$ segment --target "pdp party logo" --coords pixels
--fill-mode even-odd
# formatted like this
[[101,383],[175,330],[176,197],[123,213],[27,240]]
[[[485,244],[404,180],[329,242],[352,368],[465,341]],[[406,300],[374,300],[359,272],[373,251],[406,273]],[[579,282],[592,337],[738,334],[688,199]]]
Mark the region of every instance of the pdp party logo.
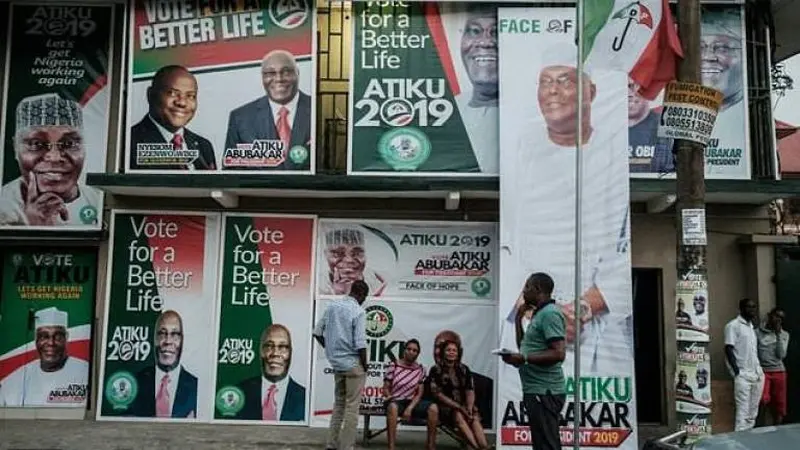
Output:
[[490,293],[491,289],[491,283],[488,278],[482,277],[478,277],[473,280],[471,284],[471,288],[474,294],[479,297],[484,297]]
[[117,371],[107,380],[104,392],[107,400],[115,410],[125,410],[135,399],[138,392],[138,385],[136,380],[128,371]]
[[90,205],[85,205],[80,209],[79,213],[79,217],[82,223],[88,225],[97,223],[98,213],[97,215],[97,210],[94,206]]
[[401,98],[395,98],[385,101],[381,106],[380,111],[380,115],[383,122],[391,126],[398,127],[408,125],[414,118],[414,112],[413,105],[408,100]]
[[307,0],[274,0],[270,2],[268,12],[271,20],[278,26],[288,30],[296,28],[304,24],[309,16],[310,9]]
[[237,387],[233,386],[226,386],[218,390],[215,400],[215,405],[221,416],[226,417],[233,417],[244,407],[245,399],[243,391]]
[[381,305],[373,305],[365,308],[366,320],[366,334],[372,338],[381,338],[386,336],[393,328],[393,317],[389,309]]
[[393,169],[399,171],[413,171],[427,161],[431,153],[431,143],[426,134],[417,128],[409,127],[404,127],[390,130],[384,133],[379,140],[378,145],[378,152],[382,159]]
[[299,165],[305,163],[309,156],[309,152],[304,146],[300,145],[295,145],[297,146],[292,147],[289,153],[289,159],[294,163]]

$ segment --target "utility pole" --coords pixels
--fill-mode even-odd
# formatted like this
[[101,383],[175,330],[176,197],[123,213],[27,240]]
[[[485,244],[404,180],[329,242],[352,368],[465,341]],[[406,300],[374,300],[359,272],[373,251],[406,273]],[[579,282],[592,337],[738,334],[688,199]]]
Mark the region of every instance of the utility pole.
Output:
[[[690,140],[676,139],[674,144],[676,176],[677,279],[676,292],[676,302],[679,294],[703,291],[707,293],[706,249],[705,242],[694,242],[687,246],[684,214],[695,219],[693,232],[697,232],[696,226],[699,222],[702,226],[702,235],[705,236],[705,195],[704,162],[705,145]],[[683,59],[679,62],[677,77],[679,82],[701,84],[701,9],[700,0],[679,0],[677,11],[678,32],[683,48]],[[688,441],[694,441],[697,437],[710,433],[710,414],[689,414],[680,410],[677,400],[673,407],[678,428],[688,430]],[[708,359],[708,342],[688,342],[676,332],[676,378],[680,369],[681,349],[693,349],[699,343],[705,350]],[[706,372],[709,394],[710,400],[710,374]],[[691,305],[689,298],[686,305]],[[676,390],[673,382],[673,393]]]

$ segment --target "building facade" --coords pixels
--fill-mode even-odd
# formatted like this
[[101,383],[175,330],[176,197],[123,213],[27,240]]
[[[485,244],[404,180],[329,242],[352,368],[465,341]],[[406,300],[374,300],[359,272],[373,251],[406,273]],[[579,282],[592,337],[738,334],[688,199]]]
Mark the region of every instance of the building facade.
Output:
[[[426,367],[434,363],[432,348],[441,330],[454,329],[463,341],[467,363],[485,379],[486,393],[498,382],[496,362],[488,361],[488,351],[497,347],[497,289],[480,294],[486,284],[499,285],[500,158],[498,129],[497,6],[469,3],[370,5],[319,0],[315,5],[299,2],[82,2],[83,6],[0,2],[0,22],[9,24],[9,36],[3,36],[3,179],[0,236],[3,266],[0,379],[0,418],[74,418],[122,420],[128,417],[229,422],[246,420],[322,426],[330,392],[322,355],[312,347],[309,328],[330,296],[340,295],[355,271],[383,296],[370,305],[371,362],[382,363],[403,339],[422,336]],[[706,184],[708,253],[707,332],[710,337],[711,425],[715,431],[732,430],[732,382],[724,367],[723,329],[744,296],[757,300],[762,315],[777,303],[775,245],[795,246],[796,236],[776,235],[769,203],[796,195],[800,182],[779,179],[770,105],[770,16],[760,4],[704,1],[708,23],[703,36],[729,39],[725,45],[709,41],[707,53],[726,54],[720,73],[729,74],[730,118],[720,118],[717,148],[710,150]],[[629,104],[630,214],[633,338],[636,390],[638,422],[675,426],[677,329],[675,181],[669,153],[658,161],[659,143],[638,125],[658,120],[658,99],[651,105]],[[476,238],[458,250],[487,254],[479,271],[436,266],[448,249],[403,247],[404,238],[451,233]],[[299,404],[268,420],[250,409],[248,378],[261,374],[286,390],[282,405]],[[168,365],[181,367],[167,414],[159,410],[159,376]],[[426,137],[415,146],[369,123],[382,121],[400,129],[411,119]],[[282,374],[270,374],[267,352],[282,337],[275,324],[287,327]],[[74,378],[46,382],[48,358],[61,371],[77,359]],[[489,394],[483,408],[490,409],[487,428],[503,413]],[[386,246],[359,256],[351,253],[366,241]],[[411,325],[424,307],[434,311],[429,323]],[[488,317],[483,335],[468,325]],[[56,163],[47,159],[55,146],[62,155]],[[449,80],[412,85],[411,79]],[[631,116],[635,107],[644,111],[644,121]]]

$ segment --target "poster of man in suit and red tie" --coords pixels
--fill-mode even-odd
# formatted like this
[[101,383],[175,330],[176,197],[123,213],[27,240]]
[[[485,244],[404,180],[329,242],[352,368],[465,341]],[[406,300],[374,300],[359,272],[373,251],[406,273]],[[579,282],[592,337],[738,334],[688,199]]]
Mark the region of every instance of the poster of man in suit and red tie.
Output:
[[315,63],[314,58],[316,23],[308,0],[245,2],[209,6],[186,0],[176,2],[182,7],[164,8],[157,2],[136,0],[131,12],[128,86],[126,154],[124,169],[127,173],[179,173],[189,171],[201,173],[243,173],[310,174],[314,172]]

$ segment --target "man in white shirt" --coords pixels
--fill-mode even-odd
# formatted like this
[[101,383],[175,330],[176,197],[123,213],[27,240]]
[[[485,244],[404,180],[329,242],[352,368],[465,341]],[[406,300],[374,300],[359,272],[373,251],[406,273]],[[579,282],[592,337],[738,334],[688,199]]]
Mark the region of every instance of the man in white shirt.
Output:
[[[583,97],[582,148],[584,164],[582,221],[583,233],[582,312],[581,365],[587,373],[600,376],[632,376],[630,332],[626,319],[632,314],[631,300],[629,242],[628,198],[627,119],[627,76],[610,73],[586,73],[583,79]],[[577,73],[575,62],[577,52],[573,44],[552,45],[542,56],[543,66],[539,73],[537,96],[542,120],[530,126],[518,143],[516,166],[526,177],[517,177],[515,195],[522,199],[533,191],[538,198],[545,196],[560,201],[538,203],[538,208],[516,208],[509,220],[516,232],[515,252],[521,263],[520,280],[524,280],[527,272],[546,271],[552,275],[558,288],[552,296],[561,305],[568,321],[566,370],[572,367],[574,328],[573,294],[574,286],[574,233],[575,219],[577,116]],[[594,78],[601,80],[603,85],[620,91],[607,97],[615,100],[594,104],[598,89]],[[559,251],[533,252],[546,241],[548,249]],[[603,151],[604,147],[619,151],[613,158]],[[603,117],[596,129],[591,121],[594,116]]]
[[68,337],[68,314],[52,306],[36,312],[34,317],[36,333],[35,344],[39,358],[18,368],[0,381],[0,406],[39,406],[72,407],[85,405],[87,391],[88,363],[68,355],[67,347]]
[[197,378],[181,366],[181,359],[184,339],[182,319],[176,311],[168,310],[161,313],[156,322],[155,329],[154,365],[145,367],[136,376],[138,392],[126,415],[132,415],[141,417],[174,418],[195,418],[197,413]]
[[763,388],[764,376],[758,357],[757,337],[753,321],[756,317],[756,305],[754,301],[746,298],[739,302],[740,315],[727,324],[724,331],[725,343],[726,365],[734,381],[735,419],[735,431],[750,429],[754,427]]
[[241,144],[251,144],[257,140],[280,141],[282,145],[281,157],[264,166],[238,166],[223,164],[223,169],[248,170],[310,170],[311,121],[311,97],[299,90],[299,70],[293,54],[281,49],[270,52],[263,57],[261,72],[261,79],[266,95],[233,110],[229,116],[225,147],[226,154]]
[[18,105],[16,111],[16,130],[14,134],[14,149],[21,176],[4,185],[0,194],[0,225],[57,226],[88,225],[97,223],[102,196],[98,191],[79,182],[85,165],[86,151],[83,133],[83,116],[81,107],[78,103],[55,94],[46,94],[24,98]]
[[[510,255],[502,264],[514,273],[509,277],[521,287],[528,273],[545,272],[551,275],[557,288],[552,295],[567,317],[567,350],[563,368],[568,379],[573,374],[575,359],[573,298],[582,296],[581,321],[581,367],[583,377],[611,377],[633,386],[634,371],[630,319],[632,312],[628,203],[629,197],[627,79],[625,74],[586,68],[580,85],[576,65],[577,49],[573,43],[552,44],[542,53],[541,64],[530,71],[539,75],[535,86],[539,113],[534,112],[529,123],[518,124],[515,128],[524,129],[513,151],[503,155],[501,185],[507,203],[501,205],[504,242],[509,244]],[[581,125],[583,169],[582,180],[582,267],[580,292],[575,292],[576,163],[579,107],[583,118]],[[627,401],[628,417],[636,417],[636,401]],[[504,345],[512,345],[509,332],[505,332]],[[578,106],[578,93],[582,89],[582,103]],[[506,317],[514,317],[511,310]]]
[[301,421],[305,420],[306,389],[289,376],[289,370],[292,358],[292,346],[291,335],[287,327],[281,324],[272,324],[264,329],[261,336],[260,345],[261,370],[259,375],[248,379],[238,385],[244,394],[245,405],[236,415],[235,419],[271,421]]

